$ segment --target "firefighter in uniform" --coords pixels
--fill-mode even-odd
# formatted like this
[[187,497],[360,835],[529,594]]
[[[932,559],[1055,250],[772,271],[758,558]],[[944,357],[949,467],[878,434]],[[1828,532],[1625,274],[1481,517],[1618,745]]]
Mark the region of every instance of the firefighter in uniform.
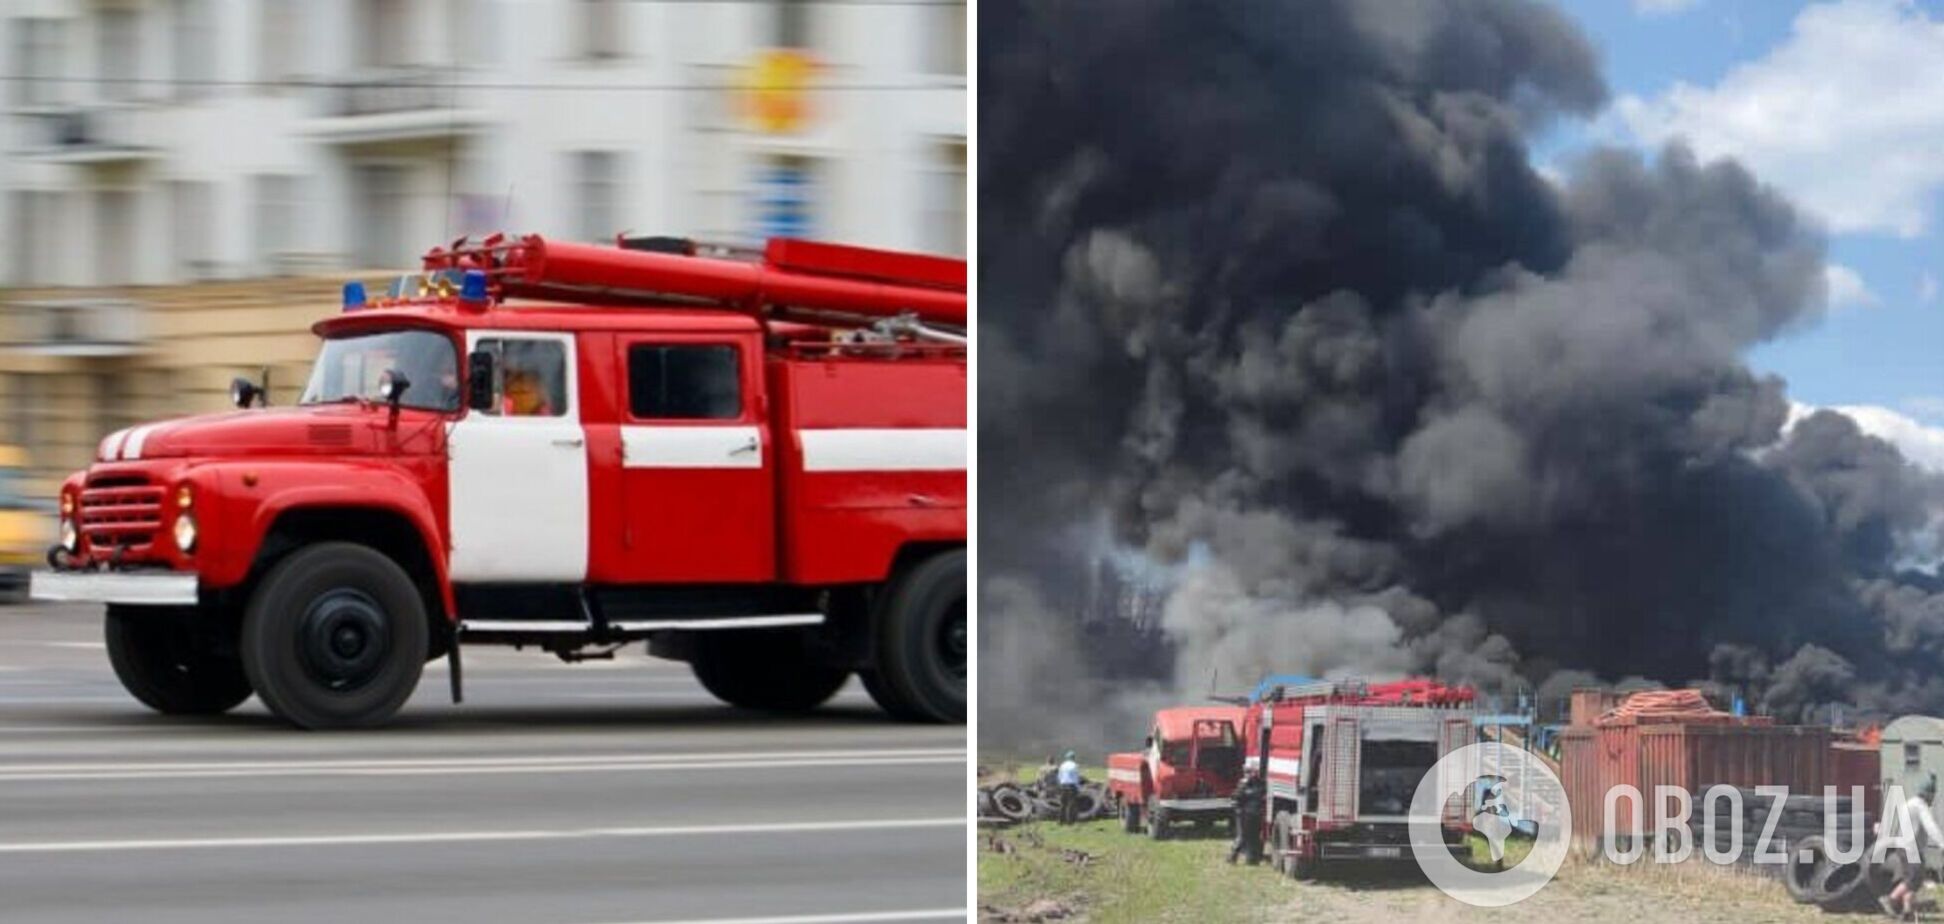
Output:
[[1234,816],[1232,824],[1235,840],[1228,858],[1229,864],[1234,864],[1238,856],[1246,855],[1249,865],[1258,865],[1261,860],[1262,827],[1266,796],[1266,786],[1255,765],[1245,767],[1243,778],[1236,791],[1234,799]]

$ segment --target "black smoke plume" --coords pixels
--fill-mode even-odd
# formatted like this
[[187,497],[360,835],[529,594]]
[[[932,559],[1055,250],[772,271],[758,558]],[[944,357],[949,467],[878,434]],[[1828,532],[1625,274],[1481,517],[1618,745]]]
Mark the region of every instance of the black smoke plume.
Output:
[[[1554,120],[1594,114],[1607,96],[1590,43],[1551,6],[1517,0],[1354,3],[1345,0],[990,0],[980,5],[980,455],[983,720],[996,741],[1085,732],[1120,695],[1241,687],[1266,670],[1379,675],[1424,671],[1494,687],[1559,687],[1586,677],[1712,682],[1793,719],[1837,702],[1874,710],[1943,709],[1944,597],[1900,568],[1938,500],[1937,483],[1842,415],[1820,411],[1787,431],[1785,384],[1745,366],[1746,349],[1816,320],[1826,304],[1820,228],[1735,162],[1702,162],[1678,144],[1653,155],[1597,150],[1551,180],[1533,167],[1528,140]],[[1076,608],[1059,603],[1103,554],[1170,588],[1156,627],[1166,640],[1144,671],[1108,671]]]

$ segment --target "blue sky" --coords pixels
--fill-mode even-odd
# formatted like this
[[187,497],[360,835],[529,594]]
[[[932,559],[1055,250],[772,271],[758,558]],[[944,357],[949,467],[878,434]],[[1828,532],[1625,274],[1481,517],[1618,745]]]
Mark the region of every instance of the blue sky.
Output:
[[[1819,4],[1776,0],[1557,0],[1599,47],[1614,101],[1597,120],[1555,126],[1535,147],[1541,162],[1561,164],[1577,149],[1601,141],[1653,149],[1669,137],[1691,138],[1702,155],[1735,155],[1831,226],[1830,261],[1838,267],[1832,309],[1819,323],[1753,350],[1750,363],[1788,379],[1792,399],[1816,405],[1874,405],[1931,425],[1944,425],[1944,300],[1937,291],[1944,269],[1938,246],[1944,226],[1944,40],[1944,0],[1830,0]],[[1905,82],[1925,88],[1904,97],[1895,87]]]

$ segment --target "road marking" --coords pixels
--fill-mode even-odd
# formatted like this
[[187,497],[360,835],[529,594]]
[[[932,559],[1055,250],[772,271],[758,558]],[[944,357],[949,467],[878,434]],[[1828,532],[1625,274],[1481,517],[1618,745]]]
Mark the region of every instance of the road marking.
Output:
[[884,766],[964,763],[967,755],[959,749],[899,749],[868,751],[730,752],[711,754],[623,754],[564,757],[488,756],[482,757],[263,761],[30,764],[0,764],[0,784],[19,782],[250,777],[462,775],[685,770],[785,769],[797,768]]
[[427,832],[266,837],[94,840],[0,843],[0,854],[102,852],[190,849],[274,848],[565,840],[591,838],[642,838],[768,834],[830,833],[951,827],[964,828],[968,821],[962,817],[877,819],[756,824],[566,829],[495,830],[463,832]]
[[668,920],[630,922],[630,924],[844,924],[848,922],[869,923],[930,920],[967,920],[969,913],[965,908],[954,909],[929,909],[917,910],[753,917]]

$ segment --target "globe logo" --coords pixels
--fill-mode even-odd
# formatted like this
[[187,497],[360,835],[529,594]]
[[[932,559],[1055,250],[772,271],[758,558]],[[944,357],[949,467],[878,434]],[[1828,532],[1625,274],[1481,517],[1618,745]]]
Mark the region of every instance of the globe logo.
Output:
[[1510,811],[1504,800],[1505,781],[1499,779],[1484,790],[1480,806],[1473,816],[1473,826],[1475,831],[1487,839],[1490,857],[1495,864],[1503,862],[1507,837],[1513,832],[1513,826],[1509,817]]
[[[1550,882],[1566,858],[1571,830],[1571,811],[1558,777],[1540,759],[1523,750],[1494,742],[1482,742],[1455,749],[1440,759],[1420,781],[1412,800],[1409,816],[1411,848],[1420,867],[1435,886],[1457,900],[1478,907],[1503,907],[1530,897]],[[1489,868],[1479,869],[1460,861],[1445,841],[1445,827],[1452,818],[1469,819],[1472,833],[1483,839]]]

